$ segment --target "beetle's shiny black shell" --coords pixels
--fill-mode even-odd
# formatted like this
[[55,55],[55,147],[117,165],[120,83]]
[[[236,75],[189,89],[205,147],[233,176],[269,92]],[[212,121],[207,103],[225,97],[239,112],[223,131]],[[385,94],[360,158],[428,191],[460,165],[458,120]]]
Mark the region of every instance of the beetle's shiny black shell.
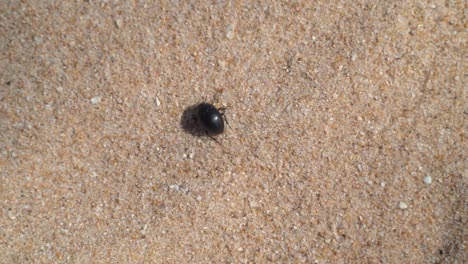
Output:
[[198,106],[198,118],[200,122],[200,123],[209,135],[216,135],[220,134],[224,132],[224,121],[222,115],[217,108],[210,104],[206,103],[203,103]]

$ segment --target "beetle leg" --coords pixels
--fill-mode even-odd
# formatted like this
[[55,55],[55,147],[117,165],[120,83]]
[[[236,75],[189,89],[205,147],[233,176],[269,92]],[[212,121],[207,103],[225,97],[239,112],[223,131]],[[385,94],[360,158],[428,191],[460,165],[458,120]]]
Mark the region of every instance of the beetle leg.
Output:
[[213,140],[218,144],[223,147],[223,146],[220,142],[210,135],[209,135],[208,131],[205,131],[206,135],[207,136],[211,138]]
[[230,128],[232,129],[232,128],[229,123],[227,119],[225,114],[223,113],[225,112],[221,112],[221,114],[224,119]]
[[223,117],[226,122],[231,129],[232,129],[232,128],[229,123],[227,119],[225,113],[224,115],[224,111],[228,108],[226,107],[221,107],[217,109],[221,112],[220,113]]

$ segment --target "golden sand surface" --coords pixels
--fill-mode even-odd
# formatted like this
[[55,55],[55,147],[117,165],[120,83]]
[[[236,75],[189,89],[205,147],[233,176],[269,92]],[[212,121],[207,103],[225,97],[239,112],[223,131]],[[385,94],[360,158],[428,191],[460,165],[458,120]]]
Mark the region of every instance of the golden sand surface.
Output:
[[[464,263],[466,259],[466,126],[467,104],[465,87],[467,39],[465,1],[391,1],[383,0],[327,1],[0,1],[0,263]],[[204,100],[228,107],[225,112],[231,127],[216,138],[222,146],[207,137],[195,135],[182,128],[181,119],[185,109]]]

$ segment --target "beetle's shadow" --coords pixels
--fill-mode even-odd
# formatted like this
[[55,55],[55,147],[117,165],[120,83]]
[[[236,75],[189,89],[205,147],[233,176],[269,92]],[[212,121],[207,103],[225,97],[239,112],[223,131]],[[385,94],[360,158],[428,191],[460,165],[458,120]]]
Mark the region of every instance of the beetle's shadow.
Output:
[[197,111],[198,113],[198,108],[200,104],[196,104],[188,107],[185,109],[181,117],[181,121],[180,122],[181,126],[185,132],[197,137],[207,136],[206,135],[206,130],[203,128],[198,120]]

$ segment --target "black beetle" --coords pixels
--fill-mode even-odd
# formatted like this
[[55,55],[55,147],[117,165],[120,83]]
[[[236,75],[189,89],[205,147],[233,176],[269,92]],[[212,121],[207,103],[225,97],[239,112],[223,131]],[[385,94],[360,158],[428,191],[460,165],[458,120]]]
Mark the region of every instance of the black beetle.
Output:
[[224,113],[220,112],[221,111],[211,104],[207,103],[200,103],[197,108],[197,116],[201,126],[205,131],[208,136],[218,135],[224,133],[224,121],[228,122],[225,118]]
[[216,107],[212,104],[206,102],[202,102],[187,108],[184,111],[181,118],[181,126],[186,132],[191,134],[195,136],[208,136],[217,143],[222,146],[214,137],[215,136],[224,133],[225,129],[224,121],[230,128],[230,125],[227,120],[223,112],[226,108],[223,107],[219,108]]

